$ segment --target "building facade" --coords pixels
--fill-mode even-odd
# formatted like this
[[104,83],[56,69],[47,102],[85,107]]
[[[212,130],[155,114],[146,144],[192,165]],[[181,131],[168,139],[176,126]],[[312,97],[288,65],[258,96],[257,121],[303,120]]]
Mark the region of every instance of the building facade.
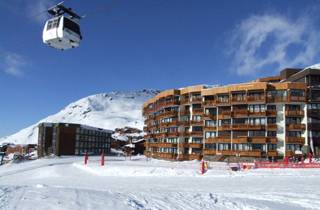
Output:
[[39,130],[38,139],[38,156],[41,157],[53,154],[58,156],[63,155],[82,155],[86,153],[93,155],[100,155],[103,151],[104,155],[110,153],[111,143],[111,137],[112,131],[78,124],[62,123],[40,123],[38,126]]
[[279,76],[258,79],[252,82],[218,87],[207,87],[202,85],[164,91],[144,104],[143,111],[145,122],[146,155],[152,157],[179,160],[199,159],[203,157],[210,159],[218,158],[222,156],[230,156],[260,158],[274,158],[298,155],[311,152],[319,156],[320,136],[319,128],[320,92],[320,70],[304,69],[284,69]]

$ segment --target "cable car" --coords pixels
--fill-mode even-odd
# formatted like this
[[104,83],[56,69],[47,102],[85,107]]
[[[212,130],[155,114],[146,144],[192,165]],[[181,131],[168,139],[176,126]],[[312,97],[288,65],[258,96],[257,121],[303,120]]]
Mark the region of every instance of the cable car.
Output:
[[[43,34],[42,38],[44,43],[56,49],[65,50],[73,48],[79,47],[82,37],[79,24],[81,17],[71,10],[71,8],[66,8],[61,2],[48,10],[48,13],[54,17],[48,20],[45,25],[43,30]],[[63,14],[69,14],[69,17],[68,17]]]

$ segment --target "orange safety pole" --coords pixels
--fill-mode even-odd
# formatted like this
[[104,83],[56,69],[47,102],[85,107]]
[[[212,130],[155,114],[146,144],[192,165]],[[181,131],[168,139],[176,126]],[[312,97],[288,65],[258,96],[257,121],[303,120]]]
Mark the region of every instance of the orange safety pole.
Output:
[[104,166],[104,161],[105,163],[104,157],[105,159],[104,154],[104,152],[102,152],[101,157],[101,166]]

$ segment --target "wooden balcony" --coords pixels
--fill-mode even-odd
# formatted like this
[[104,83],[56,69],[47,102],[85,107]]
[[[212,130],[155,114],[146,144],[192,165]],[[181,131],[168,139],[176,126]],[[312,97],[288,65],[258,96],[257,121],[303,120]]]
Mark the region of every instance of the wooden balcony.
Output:
[[209,107],[214,106],[216,106],[216,101],[214,100],[206,100],[203,102],[203,106]]
[[266,116],[267,113],[265,112],[249,112],[251,111],[248,112],[249,116],[255,116],[259,117]]
[[215,153],[218,155],[232,156],[236,154],[235,151],[231,150],[220,150]]
[[251,142],[253,144],[266,144],[267,142],[267,137],[250,137],[248,138],[249,142]]
[[179,135],[179,132],[169,132],[171,133],[166,133],[166,137],[171,138],[179,137],[180,133]]
[[274,103],[287,102],[288,100],[286,96],[271,96],[267,97],[267,102],[270,103]]
[[232,116],[236,118],[237,117],[241,118],[242,117],[247,117],[248,115],[248,110],[246,109],[235,109],[234,111],[233,109]]
[[171,122],[164,122],[160,123],[160,127],[166,127],[173,126],[177,126],[178,125],[178,121],[176,120],[175,120]]
[[203,118],[206,120],[209,120],[207,119],[212,120],[216,120],[217,119],[217,115],[205,114],[203,114]]
[[181,126],[190,126],[190,121],[179,121],[178,125],[179,124]]
[[289,96],[289,102],[305,102],[306,101],[306,97],[304,96]]
[[202,137],[203,135],[203,131],[191,131],[190,134],[190,136],[197,136]]
[[178,116],[178,112],[176,111],[166,111],[162,113],[160,113],[160,114],[156,116],[156,119],[164,118],[165,117]]
[[218,119],[230,119],[231,117],[231,111],[225,111],[218,114]]
[[233,124],[232,126],[232,130],[248,130],[248,124]]
[[193,153],[194,154],[190,154],[186,157],[188,157],[188,160],[201,160],[202,159],[202,155],[201,154],[197,154]]
[[155,135],[153,134],[147,134],[145,135],[144,136],[145,139],[155,138]]
[[160,142],[159,144],[158,142],[158,147],[167,147],[165,148],[177,147],[177,143],[166,143]]
[[175,106],[180,105],[180,101],[178,100],[174,100],[170,101],[166,101],[166,102],[164,106]]
[[157,142],[146,142],[146,146],[147,148],[154,147],[159,147],[159,143]]
[[190,132],[186,131],[184,132],[180,132],[180,136],[185,137],[189,137],[190,136]]
[[287,124],[286,127],[287,130],[305,130],[306,128],[305,124]]
[[188,110],[183,110],[185,111],[180,111],[180,115],[188,115],[189,116],[190,115],[190,111]]
[[302,110],[287,110],[286,112],[285,110],[285,115],[290,117],[291,116],[295,117],[295,116],[299,117],[303,117],[304,115],[304,111]]
[[203,126],[204,122],[202,121],[197,121],[191,120],[190,123],[191,126]]
[[214,149],[204,149],[203,152],[204,155],[216,155],[216,150]]
[[277,124],[267,124],[267,130],[273,130],[273,131],[277,130]]
[[277,111],[276,110],[272,110],[270,109],[266,111],[266,115],[269,116],[276,116],[277,115]]
[[285,141],[286,141],[287,144],[299,144],[304,145],[305,143],[305,138],[303,137],[286,137]]
[[249,96],[251,95],[247,96],[247,102],[250,103],[254,102],[255,103],[260,103],[258,102],[262,103],[265,103],[266,101],[266,97],[264,95],[258,96]]
[[211,137],[206,139],[205,138],[205,143],[208,144],[218,143],[218,138],[216,137]]
[[246,104],[247,102],[247,101],[246,97],[241,98],[233,97],[231,99],[231,103],[234,104]]
[[221,151],[217,151],[217,154],[228,156],[233,156],[237,155],[244,157],[261,157],[261,151],[259,150],[244,151],[232,150],[219,150]]
[[238,137],[234,137],[232,140],[232,142],[237,144],[244,143],[248,143],[248,137],[241,136],[241,138],[239,135]]
[[202,97],[201,96],[199,97],[191,97],[191,101],[189,102],[194,103],[202,103]]
[[190,101],[190,99],[188,98],[183,98],[180,100],[180,104],[188,104]]
[[190,148],[201,148],[199,149],[203,148],[203,144],[201,143],[190,143],[188,144]]
[[205,131],[216,131],[217,127],[215,126],[204,126],[203,129]]
[[265,125],[248,125],[248,129],[251,130],[264,130],[265,129]]
[[277,137],[267,137],[267,143],[276,144],[277,144],[278,141]]
[[220,131],[233,130],[231,128],[231,124],[226,124],[218,126],[218,130]]
[[177,154],[169,153],[163,153],[157,152],[153,152],[151,155],[152,157],[156,158],[167,159],[171,159],[169,160],[175,159],[177,158]]
[[223,106],[230,105],[230,100],[217,100],[216,102],[216,106]]
[[278,156],[278,152],[276,151],[268,151],[267,154],[268,157],[277,157]]
[[238,151],[236,152],[240,155],[238,156],[253,157],[261,157],[261,151],[259,150],[253,150],[251,151]]
[[192,108],[192,113],[196,115],[202,115],[204,113],[204,109],[202,108],[194,108],[193,110]]

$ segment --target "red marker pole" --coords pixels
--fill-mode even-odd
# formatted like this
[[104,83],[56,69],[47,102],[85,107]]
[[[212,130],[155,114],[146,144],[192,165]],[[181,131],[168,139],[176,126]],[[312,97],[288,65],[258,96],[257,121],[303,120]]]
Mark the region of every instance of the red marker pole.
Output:
[[104,166],[104,161],[105,163],[104,157],[105,159],[104,154],[102,151],[101,158],[101,166]]
[[86,151],[84,159],[84,164],[87,165],[88,159],[88,153]]
[[204,174],[205,172],[205,164],[203,159],[202,158],[201,165],[201,173]]

